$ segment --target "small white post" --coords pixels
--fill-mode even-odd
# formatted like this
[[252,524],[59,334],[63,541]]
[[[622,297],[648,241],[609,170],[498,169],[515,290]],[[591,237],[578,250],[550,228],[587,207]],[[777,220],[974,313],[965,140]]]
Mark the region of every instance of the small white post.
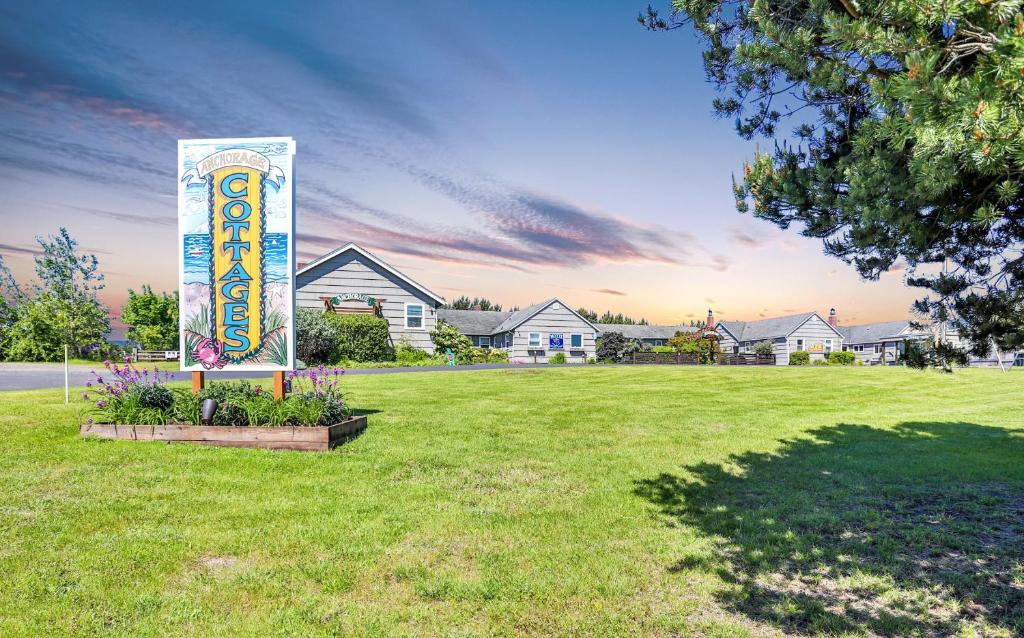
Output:
[[994,338],[992,341],[993,349],[995,353],[1001,371],[1005,373],[1007,371],[1004,365],[1001,354],[996,344]]
[[64,347],[64,370],[65,392],[65,404],[69,404],[69,364],[68,357],[69,353],[67,344]]

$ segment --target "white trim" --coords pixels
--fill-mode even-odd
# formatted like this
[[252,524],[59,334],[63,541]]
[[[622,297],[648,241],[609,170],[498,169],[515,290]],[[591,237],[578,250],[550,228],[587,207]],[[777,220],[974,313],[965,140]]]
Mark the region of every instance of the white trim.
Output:
[[839,332],[837,328],[828,323],[828,321],[816,312],[812,312],[808,317],[785,336],[788,337],[792,335],[813,318],[816,317],[820,320],[839,337],[840,340],[844,340],[844,336]]
[[410,278],[380,258],[354,243],[349,243],[344,246],[314,260],[296,272],[296,277],[344,253],[349,250],[353,250],[404,281],[441,304],[445,304],[445,299]]
[[[418,302],[406,302],[404,305],[404,323],[403,325],[405,330],[425,330],[426,303]],[[420,326],[409,326],[409,306],[418,306],[420,309],[420,313],[418,317],[420,321]]]
[[[570,333],[570,337],[569,350],[576,349],[584,349],[584,336],[579,333]],[[579,337],[579,346],[573,345],[573,338]]]
[[[542,333],[538,332],[528,332],[528,342],[527,349],[541,349],[542,343]],[[533,343],[533,337],[535,334],[537,337],[537,342],[535,346]]]
[[595,332],[599,331],[597,326],[579,314],[563,301],[556,297],[540,304],[537,309],[530,314],[524,317],[513,325],[505,326],[503,321],[498,327],[499,331],[512,331],[531,319],[535,316],[558,302],[565,309],[592,328]]
[[[485,347],[489,348],[492,347],[491,337],[482,335],[478,337],[478,347]],[[482,341],[486,339],[487,343],[485,345]]]

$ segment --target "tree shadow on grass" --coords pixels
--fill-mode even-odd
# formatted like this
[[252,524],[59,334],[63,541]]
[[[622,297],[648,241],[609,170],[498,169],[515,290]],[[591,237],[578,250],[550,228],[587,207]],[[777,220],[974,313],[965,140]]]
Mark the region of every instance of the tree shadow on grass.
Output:
[[991,635],[1024,635],[1024,437],[1021,433],[967,423],[905,423],[894,429],[882,430],[862,425],[842,424],[810,432],[811,438],[785,441],[776,454],[748,453],[731,457],[728,463],[688,465],[680,475],[666,474],[637,482],[634,493],[650,501],[669,525],[687,525],[711,540],[710,549],[696,547],[668,568],[672,572],[713,571],[727,583],[716,595],[721,606],[794,634],[853,633],[887,635],[948,635],[963,631]]

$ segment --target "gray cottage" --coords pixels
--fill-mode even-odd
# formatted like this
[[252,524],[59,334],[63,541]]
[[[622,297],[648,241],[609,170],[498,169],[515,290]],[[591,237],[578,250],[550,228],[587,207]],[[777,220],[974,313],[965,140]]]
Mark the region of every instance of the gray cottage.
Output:
[[857,360],[870,364],[893,364],[899,361],[905,351],[906,342],[927,340],[933,337],[932,332],[924,328],[915,328],[910,321],[904,320],[847,326],[839,326],[838,330],[844,335],[843,349],[853,352]]
[[679,332],[690,333],[699,329],[688,325],[632,325],[595,323],[599,336],[611,332],[618,332],[628,339],[637,340],[647,346],[664,346]]
[[808,351],[812,360],[825,359],[831,351],[839,351],[843,344],[843,335],[838,330],[835,324],[836,318],[833,308],[827,321],[816,312],[811,312],[750,322],[736,321],[722,321],[714,325],[713,318],[709,321],[709,325],[713,325],[718,335],[722,351],[728,353],[738,353],[751,352],[758,343],[767,342],[772,344],[777,365],[788,365],[790,353],[796,351]]
[[437,311],[439,319],[456,327],[479,347],[502,348],[508,351],[510,362],[547,362],[550,357],[558,353],[563,353],[569,362],[584,363],[595,356],[595,344],[598,332],[597,328],[559,299],[555,298],[520,310],[509,312],[441,309]]
[[341,313],[352,312],[373,313],[388,320],[392,346],[406,341],[413,346],[432,353],[433,345],[429,335],[436,325],[438,307],[444,304],[444,298],[423,286],[375,255],[355,244],[350,243],[299,268],[296,274],[296,307],[326,309]]

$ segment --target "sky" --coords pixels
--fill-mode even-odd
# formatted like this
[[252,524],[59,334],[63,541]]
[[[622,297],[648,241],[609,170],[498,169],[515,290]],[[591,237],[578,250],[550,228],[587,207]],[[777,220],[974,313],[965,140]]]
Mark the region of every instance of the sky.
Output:
[[688,323],[714,309],[718,318],[746,320],[836,307],[842,324],[907,318],[916,291],[906,288],[901,269],[864,282],[850,266],[823,254],[821,243],[735,211],[730,180],[757,146],[736,136],[732,123],[712,116],[714,89],[704,79],[699,44],[690,32],[646,33],[634,19],[647,2],[306,2],[250,2],[6,3],[0,13],[0,252],[21,283],[31,282],[35,238],[66,227],[86,251],[96,254],[107,281],[101,297],[115,316],[130,289],[146,284],[169,292],[177,287],[176,140],[227,137],[288,136],[296,138],[295,175],[298,262],[306,262],[352,240],[446,298],[482,296],[511,308],[557,296],[572,306],[622,312],[658,323]]

